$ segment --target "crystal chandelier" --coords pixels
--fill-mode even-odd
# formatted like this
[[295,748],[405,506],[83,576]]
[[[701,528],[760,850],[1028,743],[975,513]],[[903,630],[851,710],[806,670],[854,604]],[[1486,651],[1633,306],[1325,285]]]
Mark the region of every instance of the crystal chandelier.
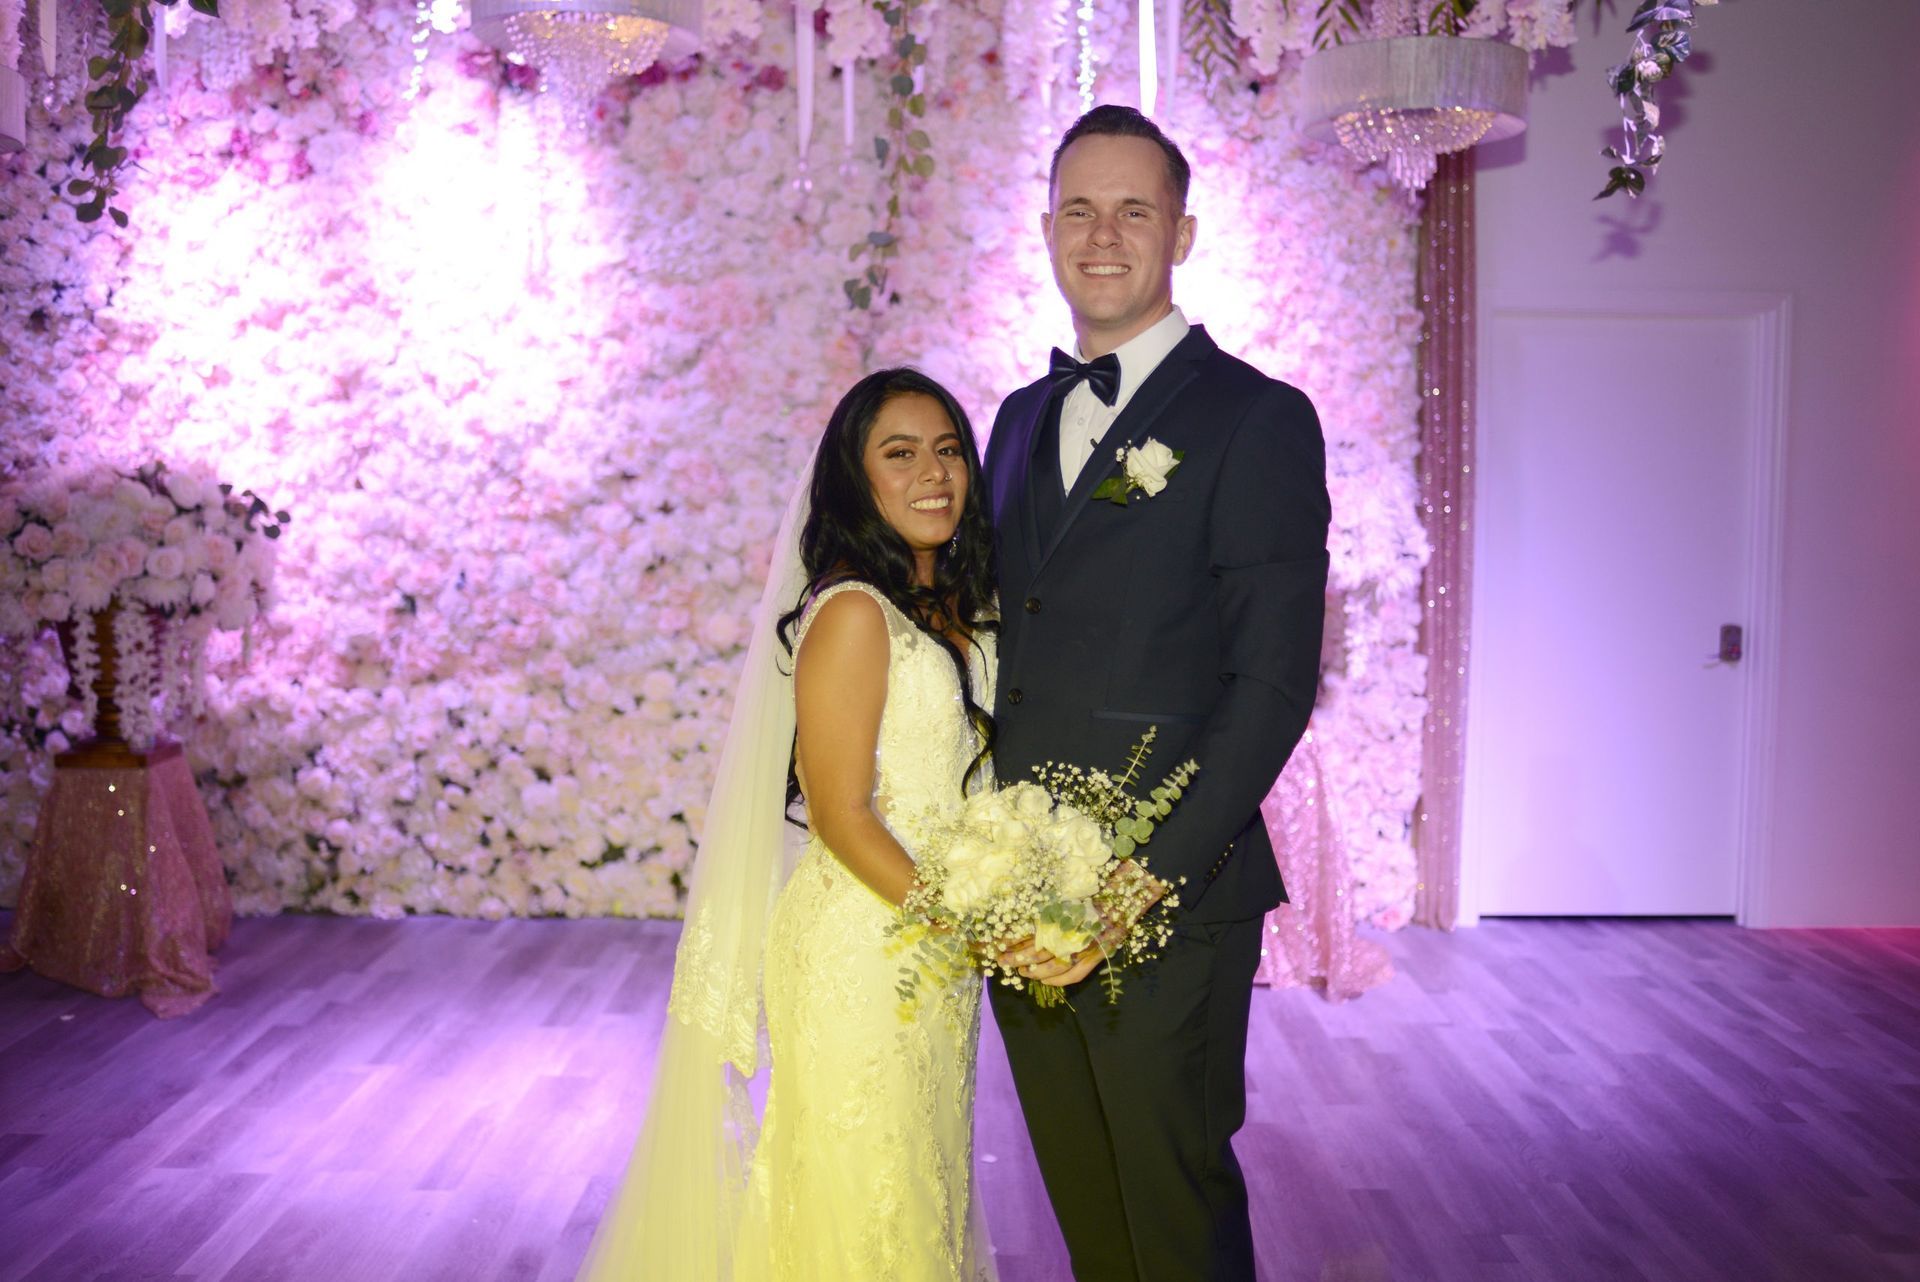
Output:
[[1430,35],[1356,42],[1327,49],[1308,58],[1302,69],[1302,131],[1321,142],[1337,141],[1364,164],[1385,161],[1391,178],[1408,192],[1420,191],[1433,176],[1439,155],[1519,134],[1525,127],[1528,58],[1519,47],[1497,41]]
[[583,125],[588,120],[594,101],[610,80],[642,73],[661,56],[682,56],[694,48],[699,34],[699,0],[472,0],[473,33],[500,50],[510,60],[540,69],[542,93],[552,94],[568,124]]

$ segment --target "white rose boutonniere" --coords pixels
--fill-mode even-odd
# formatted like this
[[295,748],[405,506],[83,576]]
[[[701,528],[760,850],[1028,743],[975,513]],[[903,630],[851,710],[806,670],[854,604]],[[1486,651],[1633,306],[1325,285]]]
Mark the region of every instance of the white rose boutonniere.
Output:
[[1175,451],[1150,436],[1141,446],[1118,449],[1116,457],[1123,467],[1124,476],[1105,479],[1090,497],[1107,500],[1127,507],[1134,490],[1149,498],[1156,496],[1166,488],[1170,477],[1184,457],[1184,451]]

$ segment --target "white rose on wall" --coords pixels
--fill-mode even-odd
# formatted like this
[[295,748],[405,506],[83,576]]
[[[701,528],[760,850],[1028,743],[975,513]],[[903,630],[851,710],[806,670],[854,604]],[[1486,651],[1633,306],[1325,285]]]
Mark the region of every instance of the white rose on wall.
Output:
[[88,550],[93,542],[85,529],[73,520],[60,521],[52,530],[52,549],[54,554],[63,557],[72,558]]
[[37,523],[27,525],[12,540],[12,548],[17,555],[30,562],[40,562],[51,556],[55,548],[54,536],[46,526]]
[[165,545],[152,550],[147,556],[145,566],[147,574],[155,579],[174,580],[182,577],[186,568],[186,554],[177,546]]

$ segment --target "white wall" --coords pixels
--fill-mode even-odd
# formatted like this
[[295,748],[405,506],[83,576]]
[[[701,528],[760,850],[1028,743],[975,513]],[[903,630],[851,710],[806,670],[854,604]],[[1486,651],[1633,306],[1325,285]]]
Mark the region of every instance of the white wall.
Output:
[[[1659,94],[1668,127],[1668,158],[1641,200],[1592,202],[1608,166],[1596,151],[1617,135],[1618,114],[1601,78],[1627,47],[1621,28],[1631,4],[1614,5],[1597,30],[1586,5],[1580,44],[1537,67],[1528,133],[1481,152],[1478,249],[1481,297],[1742,291],[1789,297],[1790,317],[1779,637],[1753,636],[1750,646],[1775,645],[1774,750],[1761,781],[1765,824],[1747,851],[1743,919],[1754,925],[1920,925],[1920,96],[1913,66],[1920,57],[1920,4],[1909,0],[1728,0],[1700,11],[1695,56]],[[1472,830],[1467,831],[1466,874],[1472,904]],[[1630,371],[1622,370],[1622,411],[1630,411]]]

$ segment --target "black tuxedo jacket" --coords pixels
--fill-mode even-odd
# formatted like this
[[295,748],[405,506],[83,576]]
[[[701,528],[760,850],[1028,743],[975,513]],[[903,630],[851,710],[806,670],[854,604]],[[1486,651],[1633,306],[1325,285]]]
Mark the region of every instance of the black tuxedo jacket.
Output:
[[[1226,354],[1196,326],[1133,395],[1063,501],[1053,502],[1040,486],[1060,487],[1055,430],[1059,401],[1044,378],[1008,396],[997,415],[983,467],[998,536],[1001,629],[995,763],[1002,784],[1031,777],[1031,767],[1049,761],[1120,771],[1132,743],[1152,724],[1160,728],[1140,794],[1189,756],[1201,764],[1193,785],[1142,853],[1161,878],[1183,877],[1181,917],[1194,922],[1238,920],[1262,914],[1286,899],[1259,806],[1305,729],[1318,685],[1329,515],[1322,436],[1314,409],[1303,393]],[[1151,438],[1185,454],[1164,491],[1150,499],[1136,492],[1126,507],[1089,497],[1101,480],[1123,474],[1116,451]]]

